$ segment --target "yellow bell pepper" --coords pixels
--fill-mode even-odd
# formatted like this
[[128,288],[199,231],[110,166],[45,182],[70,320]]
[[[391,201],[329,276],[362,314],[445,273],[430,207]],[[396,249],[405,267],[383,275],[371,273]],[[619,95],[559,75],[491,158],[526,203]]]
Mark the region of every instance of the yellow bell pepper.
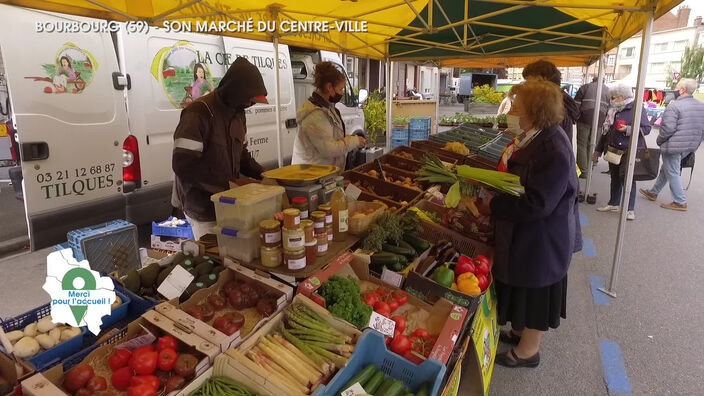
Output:
[[471,272],[466,272],[457,277],[456,282],[458,290],[463,293],[471,295],[477,295],[481,294],[481,290],[479,286],[477,277]]
[[455,282],[453,282],[451,288],[453,290],[458,290],[457,285]]

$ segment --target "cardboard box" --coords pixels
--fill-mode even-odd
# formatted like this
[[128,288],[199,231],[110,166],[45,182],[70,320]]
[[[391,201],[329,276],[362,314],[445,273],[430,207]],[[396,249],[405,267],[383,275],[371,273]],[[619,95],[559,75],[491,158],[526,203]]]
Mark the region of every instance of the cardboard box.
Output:
[[[89,362],[96,374],[105,377],[108,381],[108,390],[113,390],[109,380],[112,372],[108,364],[108,358],[114,351],[116,347],[126,342],[147,334],[145,328],[164,334],[170,334],[186,345],[190,346],[190,352],[198,356],[200,360],[196,367],[196,378],[207,370],[220,352],[219,347],[184,329],[181,326],[155,311],[148,311],[141,317],[127,326],[123,338],[116,337],[113,342],[101,346],[86,356],[83,362]],[[44,372],[37,374],[22,382],[22,391],[25,396],[55,396],[68,394],[61,389],[64,377],[63,365],[60,364]],[[171,392],[168,396],[185,396],[184,390]],[[161,334],[153,334],[157,337]]]
[[473,396],[478,395],[485,396],[489,394],[489,387],[491,382],[499,340],[500,325],[498,325],[496,296],[494,287],[490,286],[489,291],[483,297],[472,323],[471,346],[466,356],[466,361],[464,366],[465,374],[462,379],[468,382],[470,386],[463,386],[463,390],[468,390],[468,394]]
[[151,235],[151,247],[154,249],[158,249],[176,252],[181,251],[181,245],[189,239],[185,238],[166,237]]
[[[399,308],[394,314],[404,316],[408,323],[409,330],[424,328],[433,335],[438,334],[438,339],[431,352],[429,357],[446,364],[468,317],[468,312],[466,308],[453,304],[449,300],[441,299],[431,305],[409,294],[407,304]],[[368,265],[362,260],[348,252],[342,255],[332,262],[324,269],[307,279],[298,286],[297,292],[307,296],[317,303],[324,307],[326,300],[316,292],[332,275],[350,276],[359,280],[362,292],[372,291],[381,286],[391,290],[397,289],[387,285],[369,273]],[[414,353],[406,357],[417,363],[427,359],[419,354]]]
[[0,376],[6,380],[8,384],[14,388],[14,391],[9,393],[9,395],[14,395],[18,394],[21,395],[19,383],[24,379],[29,377],[34,373],[34,369],[28,363],[21,361],[22,362],[17,362],[4,353],[0,352]]
[[[275,313],[279,312],[293,299],[293,289],[289,286],[272,279],[269,274],[251,270],[233,262],[229,259],[225,259],[226,269],[220,275],[216,283],[211,287],[199,290],[185,302],[179,305],[177,299],[160,304],[156,307],[155,310],[204,339],[216,345],[224,352],[232,347],[236,347],[251,335],[260,327],[270,319],[266,317],[261,318],[246,336],[241,334],[242,329],[229,336],[221,332],[210,325],[189,315],[186,311],[206,301],[207,297],[213,294],[218,294],[219,290],[227,283],[233,280],[241,280],[257,284],[261,288],[265,290],[270,294],[277,297],[276,303],[277,307]],[[225,312],[234,311],[228,304],[228,310],[216,313],[215,317]]]
[[[374,272],[370,267],[369,271],[371,275],[381,280],[388,285],[398,288],[403,288],[407,277],[415,268],[427,259],[431,249],[429,249],[421,254],[402,271],[398,272],[392,271],[385,268],[379,273]],[[368,265],[371,264],[371,255],[360,249],[354,252],[354,253],[357,258]]]
[[[227,376],[239,382],[262,395],[287,395],[292,394],[289,390],[280,386],[270,379],[272,375],[250,360],[245,354],[257,344],[260,337],[276,332],[285,315],[282,311],[257,331],[255,335],[244,341],[239,347],[230,349],[225,353],[234,360],[228,363]],[[361,336],[361,332],[348,323],[331,315],[329,312],[306,297],[301,295],[296,295],[293,300],[293,304],[301,303],[323,318],[334,328],[347,335],[351,336],[356,342]],[[315,392],[312,394],[316,395],[323,392]],[[191,390],[187,387],[184,391]]]

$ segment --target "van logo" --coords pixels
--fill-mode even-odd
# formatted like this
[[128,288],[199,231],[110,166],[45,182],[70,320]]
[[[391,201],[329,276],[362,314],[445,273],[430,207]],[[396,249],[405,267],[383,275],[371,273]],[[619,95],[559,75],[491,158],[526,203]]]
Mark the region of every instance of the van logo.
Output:
[[[189,41],[180,41],[172,46],[161,48],[155,55],[151,64],[150,73],[161,86],[164,91],[169,102],[176,108],[184,108],[197,99],[214,90],[222,77],[214,77],[211,65],[207,60],[201,59],[201,54]],[[221,74],[225,71],[218,64],[216,74]]]
[[27,76],[26,79],[31,79],[37,82],[43,82],[48,84],[44,86],[43,93],[67,93],[78,94],[83,92],[90,84],[93,80],[95,70],[98,68],[98,63],[90,52],[80,48],[74,44],[67,42],[58,50],[52,63],[42,64],[46,76]]

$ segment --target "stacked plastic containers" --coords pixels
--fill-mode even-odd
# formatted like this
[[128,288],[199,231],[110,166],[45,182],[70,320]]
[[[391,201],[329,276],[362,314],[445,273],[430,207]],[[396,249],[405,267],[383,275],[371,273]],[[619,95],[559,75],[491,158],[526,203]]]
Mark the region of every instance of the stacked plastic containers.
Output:
[[429,138],[431,126],[431,117],[428,116],[424,117],[411,117],[410,121],[409,130],[409,142],[420,140],[426,140]]
[[217,236],[220,255],[225,256],[248,263],[259,257],[260,253],[260,223],[266,219],[272,219],[275,214],[282,210],[282,197],[285,192],[284,188],[280,186],[272,186],[253,183],[215,194],[211,198],[215,206],[217,224],[215,231]]

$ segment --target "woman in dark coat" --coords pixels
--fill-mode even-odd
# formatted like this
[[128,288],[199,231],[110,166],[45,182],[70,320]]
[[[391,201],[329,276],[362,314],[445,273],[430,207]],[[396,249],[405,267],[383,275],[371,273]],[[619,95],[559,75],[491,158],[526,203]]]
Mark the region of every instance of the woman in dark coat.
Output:
[[[627,153],[630,143],[631,136],[628,127],[632,125],[634,108],[633,109],[634,93],[630,86],[619,84],[610,89],[611,99],[604,125],[605,134],[603,134],[595,150],[593,160],[597,161],[599,155],[610,149],[622,154],[620,164],[609,163],[609,171],[611,179],[610,192],[610,198],[607,205],[597,208],[601,212],[616,212],[620,210],[620,202],[625,179],[625,168],[627,164]],[[636,181],[633,180],[631,188],[627,216],[627,220],[635,220],[635,208]],[[650,133],[651,128],[645,110],[641,114],[640,128],[645,136]],[[640,135],[638,139],[638,147],[645,147],[644,135]],[[631,133],[639,133],[637,129],[631,128]]]
[[495,225],[495,261],[492,271],[497,292],[499,324],[511,323],[512,330],[502,333],[501,340],[517,345],[507,352],[497,356],[496,363],[510,367],[535,367],[540,363],[539,350],[543,332],[559,326],[560,318],[565,318],[567,273],[575,246],[578,182],[575,159],[571,143],[559,124],[563,117],[562,94],[558,86],[543,79],[531,79],[513,88],[516,98],[508,116],[508,123],[521,133],[507,149],[502,159],[508,172],[518,175],[526,193],[520,197],[503,194],[492,198],[490,205]]

